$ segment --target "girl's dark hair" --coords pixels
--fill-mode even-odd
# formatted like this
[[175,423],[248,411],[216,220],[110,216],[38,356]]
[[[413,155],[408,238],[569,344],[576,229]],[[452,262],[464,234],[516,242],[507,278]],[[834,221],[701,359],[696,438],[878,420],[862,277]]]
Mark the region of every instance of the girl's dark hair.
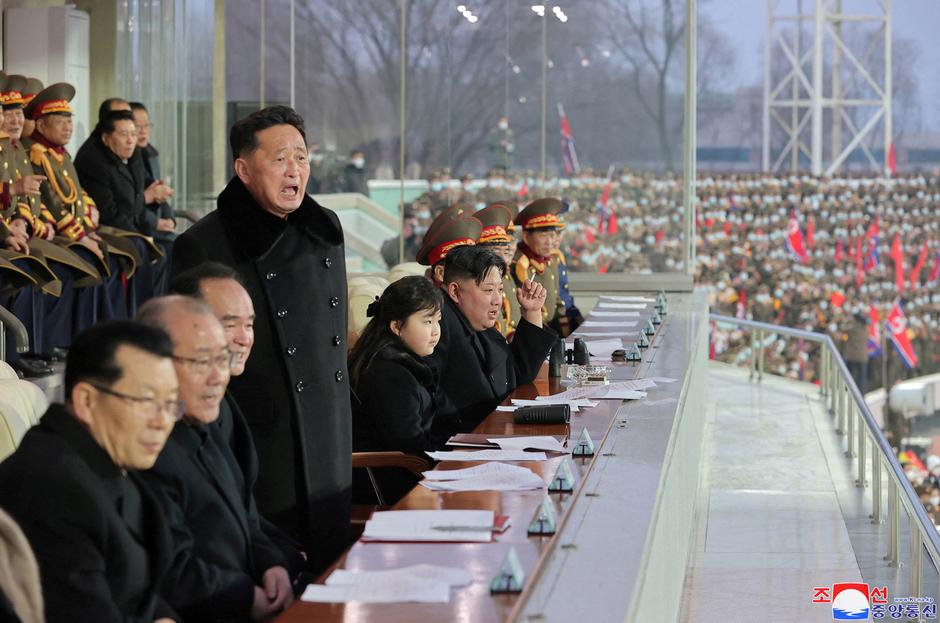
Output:
[[371,318],[347,358],[351,386],[355,389],[362,374],[367,369],[378,352],[389,344],[400,343],[400,338],[390,330],[389,325],[392,321],[405,322],[411,314],[426,310],[437,312],[442,308],[443,298],[441,290],[437,288],[425,276],[407,276],[389,285],[378,299],[369,306],[369,314]]

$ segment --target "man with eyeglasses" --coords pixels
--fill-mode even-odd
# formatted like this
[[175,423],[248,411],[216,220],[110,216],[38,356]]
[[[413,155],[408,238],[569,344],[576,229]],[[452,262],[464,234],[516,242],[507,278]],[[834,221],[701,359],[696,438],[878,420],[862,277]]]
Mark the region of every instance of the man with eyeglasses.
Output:
[[172,342],[162,330],[127,321],[98,324],[76,337],[68,354],[65,376],[65,404],[52,404],[37,425],[28,431],[16,451],[0,465],[0,505],[14,517],[28,538],[39,564],[47,620],[76,622],[133,621],[166,623],[180,619],[158,593],[169,566],[172,550],[161,501],[138,473],[153,467],[179,415],[178,386],[172,360]]
[[293,600],[292,582],[303,563],[295,554],[293,566],[278,544],[264,532],[250,485],[219,427],[214,425],[223,409],[229,409],[223,399],[233,359],[221,325],[205,302],[184,296],[173,295],[150,300],[140,309],[139,321],[166,329],[174,343],[173,359],[180,385],[180,397],[184,406],[182,419],[175,426],[165,451],[145,478],[165,496],[176,553],[164,595],[187,621],[267,620],[277,614]]

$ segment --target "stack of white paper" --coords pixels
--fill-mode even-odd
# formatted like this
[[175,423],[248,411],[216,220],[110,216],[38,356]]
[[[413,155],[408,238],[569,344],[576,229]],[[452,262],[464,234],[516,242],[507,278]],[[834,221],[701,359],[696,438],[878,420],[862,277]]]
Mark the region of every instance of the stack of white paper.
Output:
[[604,385],[574,387],[563,392],[546,397],[538,397],[537,400],[548,399],[584,400],[589,399],[618,399],[622,400],[643,398],[647,395],[644,390],[655,387],[655,383],[649,379],[639,379],[631,381],[620,381]]
[[645,309],[648,305],[644,303],[612,302],[610,302],[601,300],[596,307],[603,309],[637,310]]
[[636,326],[637,322],[632,321],[610,320],[598,320],[588,319],[579,326],[579,330],[583,328],[586,329],[595,328],[631,328]]
[[488,438],[487,440],[493,443],[497,443],[502,450],[522,450],[529,449],[550,451],[557,452],[565,452],[567,451],[559,440],[552,436],[514,436],[512,437],[506,437]]
[[598,317],[603,318],[633,318],[638,317],[638,314],[624,311],[608,310],[593,310],[590,314],[590,318]]
[[462,569],[426,564],[420,564],[402,568],[368,571],[335,570],[327,579],[325,585],[309,585],[300,600],[310,602],[346,602],[353,601],[365,603],[420,602],[429,603],[445,603],[449,601],[451,587],[465,586],[473,582],[470,573]]
[[600,301],[626,302],[645,303],[653,303],[657,300],[651,297],[635,296],[602,295]]
[[448,452],[444,451],[432,452],[426,453],[430,458],[437,461],[542,461],[547,459],[545,452],[526,452],[514,450],[501,450],[486,449],[474,451],[452,451]]
[[374,512],[366,524],[362,536],[363,540],[376,541],[450,541],[489,542],[492,538],[494,523],[494,513],[490,510],[394,510]]
[[547,486],[542,478],[527,468],[503,463],[487,463],[487,464],[459,470],[439,470],[424,472],[425,478],[420,484],[429,489],[441,491],[520,491],[541,489]]

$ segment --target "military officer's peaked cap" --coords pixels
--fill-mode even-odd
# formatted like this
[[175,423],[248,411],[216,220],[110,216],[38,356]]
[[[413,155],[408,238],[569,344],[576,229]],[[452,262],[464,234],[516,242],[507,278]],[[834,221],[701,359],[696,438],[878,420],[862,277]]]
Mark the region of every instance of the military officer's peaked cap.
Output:
[[482,230],[482,223],[472,216],[459,215],[448,220],[426,234],[421,248],[417,254],[416,259],[419,264],[432,266],[443,260],[451,249],[461,246],[468,246],[476,244]]
[[44,86],[40,80],[32,77],[28,77],[25,87],[22,89],[23,103],[24,108],[34,99],[37,94],[43,90]]
[[432,240],[436,234],[436,231],[454,219],[461,215],[468,215],[473,211],[469,206],[462,204],[455,204],[444,208],[431,223],[423,239],[422,246],[426,240]]
[[553,228],[551,229],[560,229],[566,227],[559,215],[563,210],[563,205],[561,201],[555,198],[541,198],[532,202],[517,215],[515,223],[525,230]]
[[69,103],[75,95],[75,88],[67,83],[55,83],[41,90],[30,102],[23,113],[29,118],[35,120],[45,115],[58,113],[72,115],[72,110]]
[[498,202],[489,205],[472,215],[482,223],[482,231],[477,244],[499,244],[514,242],[512,223],[512,210],[504,204]]
[[27,84],[27,79],[25,76],[13,74],[14,75],[7,75],[0,84],[0,103],[5,111],[23,107],[23,97],[22,92]]

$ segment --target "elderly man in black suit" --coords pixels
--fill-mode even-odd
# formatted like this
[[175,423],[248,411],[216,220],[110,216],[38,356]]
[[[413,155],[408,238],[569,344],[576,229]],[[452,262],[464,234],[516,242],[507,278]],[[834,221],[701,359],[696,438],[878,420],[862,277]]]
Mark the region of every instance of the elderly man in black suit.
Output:
[[233,358],[222,327],[207,304],[191,297],[175,295],[153,299],[140,308],[139,321],[165,329],[174,341],[174,359],[184,410],[183,419],[176,424],[162,456],[144,477],[166,497],[176,553],[165,592],[169,601],[188,621],[267,621],[293,600],[292,579],[302,569],[302,560],[296,550],[291,557],[298,565],[289,572],[289,556],[264,532],[248,479],[217,422],[223,409],[228,420],[233,417],[224,398]]
[[0,465],[0,505],[14,517],[28,538],[39,563],[47,621],[94,622],[111,621],[168,622],[178,618],[157,593],[170,563],[171,543],[160,501],[138,472],[153,467],[180,412],[177,381],[172,362],[172,344],[164,331],[127,321],[98,324],[75,338],[69,351],[65,376],[66,404],[52,404],[37,426],[28,431],[18,449]]
[[309,172],[303,121],[290,107],[274,106],[253,113],[233,126],[230,136],[236,174],[218,197],[218,208],[178,237],[173,247],[171,277],[210,259],[231,266],[239,273],[258,313],[254,326],[255,343],[244,373],[231,381],[230,391],[245,414],[256,443],[260,469],[255,491],[261,513],[300,541],[308,556],[310,570],[323,570],[345,549],[349,517],[352,473],[350,395],[346,366],[347,304],[343,230],[336,215],[304,193]]
[[441,386],[453,406],[450,411],[438,414],[434,422],[435,430],[444,435],[470,431],[518,386],[533,381],[558,336],[554,331],[542,325],[542,310],[546,295],[545,288],[529,279],[515,290],[522,315],[511,344],[495,327],[502,311],[503,277],[507,269],[505,261],[488,248],[477,246],[463,246],[450,250],[444,261],[443,287],[445,292],[442,314],[440,340],[428,360],[438,371]]

